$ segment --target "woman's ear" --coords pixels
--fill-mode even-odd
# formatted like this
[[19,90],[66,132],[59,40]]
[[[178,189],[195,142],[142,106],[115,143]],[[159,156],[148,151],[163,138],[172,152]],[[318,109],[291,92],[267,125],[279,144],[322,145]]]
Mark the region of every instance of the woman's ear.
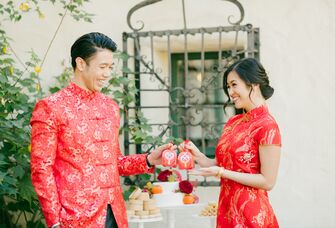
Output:
[[84,70],[86,66],[86,62],[81,57],[77,57],[75,60],[76,64],[76,68],[80,71],[83,71]]
[[260,90],[260,85],[258,84],[252,84],[253,91],[254,90]]

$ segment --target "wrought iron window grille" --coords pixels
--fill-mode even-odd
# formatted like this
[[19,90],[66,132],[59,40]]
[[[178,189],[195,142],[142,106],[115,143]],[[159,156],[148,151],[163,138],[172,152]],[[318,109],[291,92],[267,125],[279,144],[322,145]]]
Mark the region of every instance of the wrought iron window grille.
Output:
[[[187,28],[185,1],[182,0],[183,29],[174,29],[154,31],[144,31],[144,21],[138,21],[139,27],[132,25],[132,16],[137,10],[162,1],[163,0],[147,0],[139,3],[130,9],[127,16],[127,23],[132,32],[123,32],[123,50],[130,58],[123,60],[123,66],[132,70],[124,73],[124,77],[134,78],[138,92],[135,103],[127,107],[124,118],[124,126],[130,126],[129,118],[133,118],[139,109],[153,121],[149,124],[154,128],[153,135],[160,137],[165,137],[169,135],[178,135],[178,131],[184,132],[181,136],[186,139],[191,138],[195,131],[200,135],[198,145],[206,154],[206,148],[210,143],[212,148],[218,139],[226,118],[214,118],[216,111],[205,112],[210,109],[223,111],[223,106],[232,107],[232,104],[227,104],[227,100],[222,94],[222,75],[228,65],[242,57],[252,57],[259,58],[259,29],[254,27],[250,24],[241,24],[244,17],[244,10],[242,4],[235,0],[222,0],[235,5],[239,11],[240,17],[237,21],[232,21],[232,16],[228,16],[228,26]],[[125,154],[138,153],[151,147],[152,145],[137,144],[130,139],[129,133],[124,133],[124,144]],[[190,86],[190,74],[194,75],[194,70],[202,81],[196,86]],[[213,39],[206,40],[214,37],[216,41],[216,48],[209,50],[205,45],[210,42],[214,45]],[[218,185],[217,181],[212,182],[205,179],[200,185]],[[207,62],[211,52],[213,57],[211,63]],[[228,40],[223,36],[232,34]],[[192,43],[197,43],[196,48],[192,47]],[[174,45],[180,45],[177,51]],[[198,63],[194,61],[197,55]],[[201,114],[202,118],[196,118]],[[197,38],[196,42],[191,40]],[[194,76],[191,81],[195,81]]]

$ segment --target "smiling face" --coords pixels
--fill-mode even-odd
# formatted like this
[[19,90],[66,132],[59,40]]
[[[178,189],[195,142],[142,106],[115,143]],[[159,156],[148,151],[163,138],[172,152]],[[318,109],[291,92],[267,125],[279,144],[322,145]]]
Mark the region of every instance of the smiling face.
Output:
[[113,54],[111,50],[105,49],[99,49],[96,53],[88,59],[86,61],[79,57],[76,58],[76,63],[77,65],[75,75],[75,83],[80,87],[86,90],[94,92],[100,92],[103,87],[105,86],[108,79],[110,77],[113,65]]
[[247,111],[251,110],[253,108],[254,104],[251,99],[250,97],[252,97],[252,93],[250,94],[251,89],[252,91],[252,87],[247,85],[234,70],[228,74],[227,81],[227,87],[229,95],[234,103],[236,108],[239,109],[244,109]]

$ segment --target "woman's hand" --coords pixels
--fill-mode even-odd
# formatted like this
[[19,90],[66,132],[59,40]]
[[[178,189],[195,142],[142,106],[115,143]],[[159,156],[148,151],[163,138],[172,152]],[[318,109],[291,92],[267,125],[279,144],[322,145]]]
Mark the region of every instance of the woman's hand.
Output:
[[224,168],[223,167],[215,166],[210,166],[212,167],[202,168],[201,168],[197,170],[191,170],[187,173],[191,175],[192,175],[208,177],[211,176],[219,177],[219,178],[223,177]]
[[193,157],[194,161],[195,161],[202,167],[206,167],[215,166],[217,163],[215,158],[213,159],[208,158],[192,143],[194,142],[188,141],[187,140],[186,144],[185,141],[179,145],[179,149],[182,150],[183,148],[188,149],[191,153]]
[[192,141],[187,140],[186,144],[185,141],[178,146],[178,147],[181,151],[183,148],[187,149],[192,153],[193,159],[197,162],[198,162],[204,158],[205,156],[193,143]]
[[153,165],[159,165],[161,164],[162,156],[162,152],[167,149],[170,148],[172,150],[176,150],[177,146],[173,145],[172,143],[168,143],[158,147],[151,152],[148,156],[147,158],[150,164]]

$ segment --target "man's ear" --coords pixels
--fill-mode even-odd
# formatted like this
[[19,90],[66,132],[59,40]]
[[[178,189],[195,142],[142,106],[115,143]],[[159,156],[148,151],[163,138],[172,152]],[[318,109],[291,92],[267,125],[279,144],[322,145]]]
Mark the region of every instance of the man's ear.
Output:
[[77,57],[75,60],[76,63],[76,67],[79,71],[83,71],[85,69],[86,65],[86,64],[85,60],[80,57]]

